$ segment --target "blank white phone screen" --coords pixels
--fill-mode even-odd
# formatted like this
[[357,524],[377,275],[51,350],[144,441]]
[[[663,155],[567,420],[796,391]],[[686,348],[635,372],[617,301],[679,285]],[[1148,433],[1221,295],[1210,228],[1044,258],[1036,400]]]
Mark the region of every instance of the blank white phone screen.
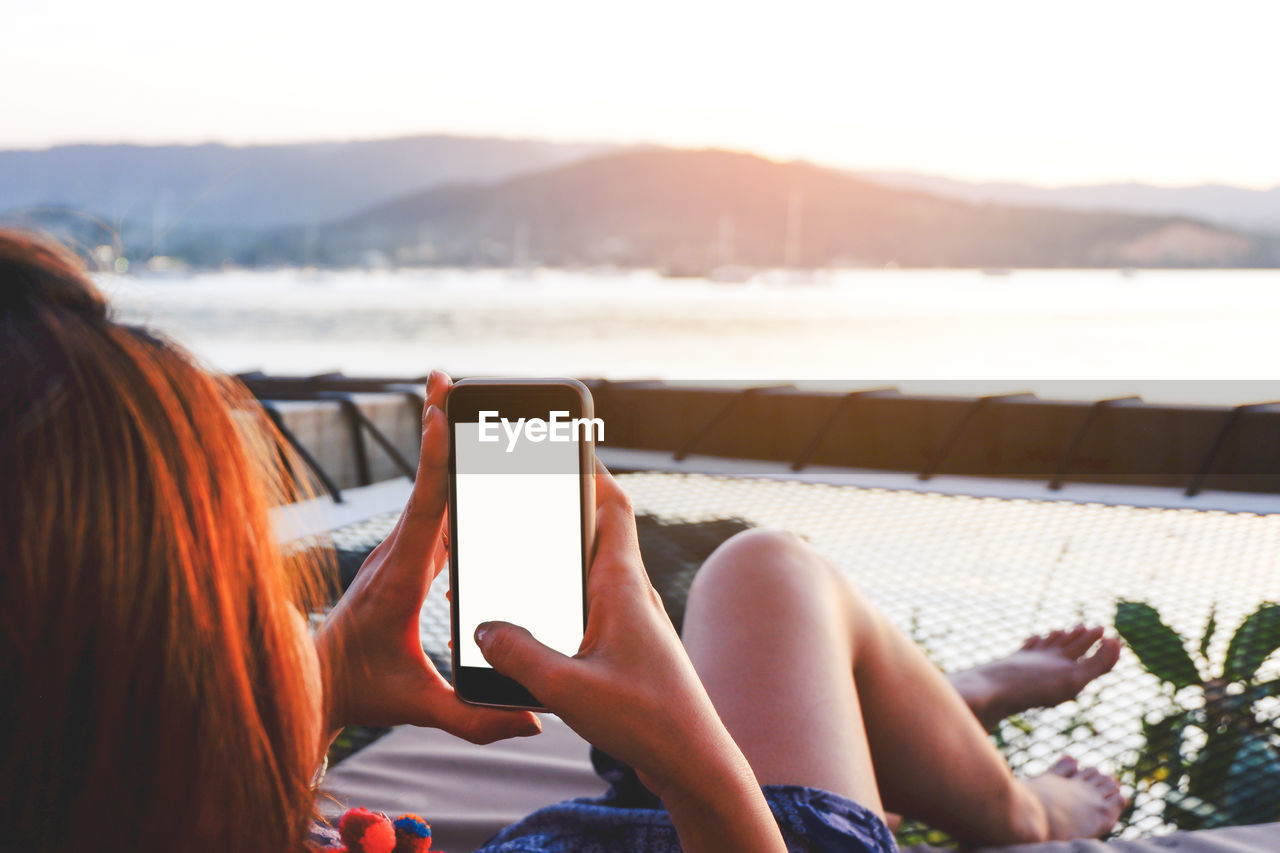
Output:
[[544,644],[568,656],[577,653],[583,636],[582,519],[580,505],[580,444],[576,441],[531,441],[522,434],[509,451],[508,436],[499,429],[499,441],[481,442],[479,423],[455,423],[455,449],[457,542],[453,543],[458,569],[459,659],[464,667],[490,667],[474,641],[475,628],[484,621],[500,620],[523,626]]

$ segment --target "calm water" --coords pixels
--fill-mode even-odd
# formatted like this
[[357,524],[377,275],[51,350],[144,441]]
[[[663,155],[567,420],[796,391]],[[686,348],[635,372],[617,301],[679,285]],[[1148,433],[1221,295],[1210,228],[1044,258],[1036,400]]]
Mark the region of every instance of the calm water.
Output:
[[[308,272],[288,271],[212,273],[170,278],[103,277],[102,282],[123,315],[162,328],[220,369],[302,373],[342,370],[350,374],[414,375],[438,366],[458,374],[562,375],[709,380],[845,380],[929,392],[958,390],[944,381],[964,380],[960,391],[1038,390],[1047,396],[1087,396],[1134,391],[1150,399],[1244,402],[1280,395],[1264,386],[1159,380],[1268,380],[1279,376],[1280,271],[1164,271],[1125,276],[1113,271],[1032,271],[997,277],[974,271],[839,271],[804,285],[759,279],[743,285],[668,279],[646,272],[598,274],[546,270],[524,275],[501,271]],[[1052,380],[1091,380],[1077,387]]]

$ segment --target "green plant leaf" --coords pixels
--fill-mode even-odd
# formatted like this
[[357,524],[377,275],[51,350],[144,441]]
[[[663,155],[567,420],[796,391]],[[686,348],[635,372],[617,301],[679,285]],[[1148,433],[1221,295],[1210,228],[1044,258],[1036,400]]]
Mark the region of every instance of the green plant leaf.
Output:
[[1224,669],[1224,677],[1231,681],[1248,681],[1253,679],[1259,667],[1280,645],[1280,605],[1265,603],[1243,621],[1231,640],[1227,652]]
[[1280,696],[1280,680],[1273,680],[1249,686],[1241,693],[1225,697],[1224,708],[1230,713],[1237,714],[1248,712],[1251,718],[1256,713],[1251,710],[1253,705],[1261,699]]
[[1213,803],[1220,803],[1224,797],[1231,774],[1231,767],[1245,741],[1245,733],[1236,726],[1209,730],[1205,744],[1188,769],[1188,793],[1202,800]]
[[1211,610],[1206,626],[1199,645],[1199,651],[1202,658],[1207,664],[1209,661],[1208,654],[1212,639],[1216,631],[1216,604],[1211,609]]
[[1167,792],[1164,798],[1164,819],[1181,830],[1193,830],[1223,825],[1216,809],[1213,805],[1185,792],[1174,790]]
[[1143,721],[1144,748],[1134,768],[1135,782],[1163,782],[1176,787],[1184,772],[1181,750],[1184,730],[1191,721],[1192,712],[1178,712],[1153,723]]
[[1183,640],[1175,631],[1163,623],[1156,609],[1145,603],[1122,601],[1117,603],[1115,626],[1117,630],[1148,671],[1177,688],[1201,684],[1201,677],[1194,663],[1186,650]]
[[1223,816],[1230,825],[1241,825],[1270,822],[1276,820],[1278,800],[1274,793],[1280,785],[1280,753],[1262,736],[1249,732],[1228,769],[1221,804]]

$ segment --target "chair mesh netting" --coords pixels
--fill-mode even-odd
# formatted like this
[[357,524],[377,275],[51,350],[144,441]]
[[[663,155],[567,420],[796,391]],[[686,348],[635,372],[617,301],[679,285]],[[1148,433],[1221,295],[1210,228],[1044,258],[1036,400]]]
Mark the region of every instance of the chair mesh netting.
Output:
[[[1114,671],[1088,686],[1076,701],[1010,718],[994,736],[1017,774],[1041,773],[1064,752],[1119,776],[1132,800],[1115,834],[1123,838],[1172,830],[1280,820],[1280,667],[1270,656],[1280,643],[1280,596],[1280,516],[974,497],[684,474],[640,473],[619,477],[635,504],[646,566],[678,626],[693,572],[720,541],[748,526],[773,526],[799,533],[859,585],[945,672],[966,668],[1011,653],[1030,635],[1084,623],[1120,628],[1130,643]],[[391,513],[332,533],[346,580],[396,521]],[[430,593],[421,618],[423,645],[437,665],[447,673],[449,622],[446,574]],[[899,837],[907,843],[936,837],[908,824]]]

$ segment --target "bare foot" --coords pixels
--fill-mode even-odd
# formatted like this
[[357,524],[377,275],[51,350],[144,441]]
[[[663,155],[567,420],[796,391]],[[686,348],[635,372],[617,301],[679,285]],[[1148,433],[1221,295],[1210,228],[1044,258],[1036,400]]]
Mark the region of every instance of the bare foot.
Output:
[[1021,780],[1021,784],[1035,796],[1044,807],[1048,823],[1048,840],[1067,840],[1079,838],[1100,838],[1111,832],[1125,805],[1125,800],[1115,779],[1100,772],[1095,768],[1080,768],[1074,759],[1064,756],[1043,776]]
[[[1009,656],[977,668],[949,676],[951,682],[987,730],[993,730],[1004,717],[1032,708],[1053,706],[1074,698],[1089,682],[1113,668],[1119,656],[1120,640],[1113,638],[1103,638],[1103,628],[1078,626],[1069,631],[1055,631],[1045,637],[1035,636],[1028,639],[1020,650]],[[1091,655],[1085,656],[1096,643],[1097,649]]]

